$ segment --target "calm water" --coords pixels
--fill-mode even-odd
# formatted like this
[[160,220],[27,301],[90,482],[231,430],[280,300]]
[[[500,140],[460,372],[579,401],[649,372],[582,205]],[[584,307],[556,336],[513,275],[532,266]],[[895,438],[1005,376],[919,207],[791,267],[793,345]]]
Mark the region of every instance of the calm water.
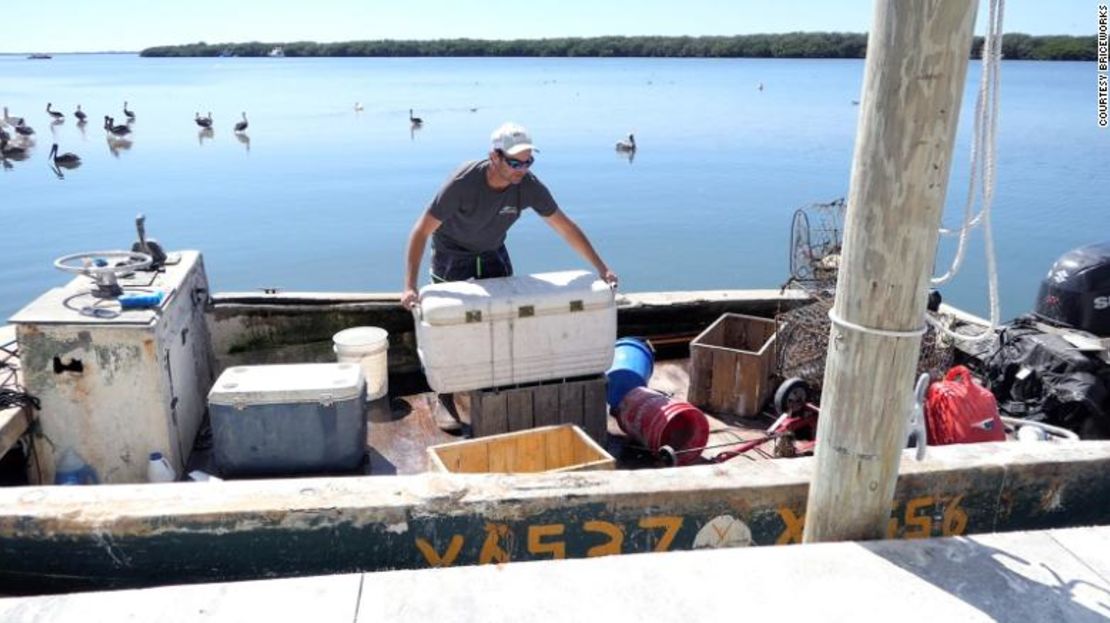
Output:
[[[129,247],[136,213],[148,215],[148,231],[170,249],[195,248],[204,251],[213,287],[218,292],[277,286],[288,290],[399,291],[402,254],[409,227],[450,171],[463,160],[484,155],[490,130],[506,119],[529,125],[542,151],[534,169],[622,278],[623,290],[777,287],[786,278],[788,229],[794,208],[847,195],[863,62],[830,60],[460,59],[155,59],[115,56],[58,56],[47,62],[0,56],[0,103],[35,127],[38,140],[30,158],[0,173],[0,213],[7,242],[0,270],[0,319],[5,318],[46,288],[67,281],[50,263],[55,257],[72,252]],[[1003,66],[995,221],[1005,316],[1017,315],[1031,306],[1037,284],[1055,258],[1072,247],[1110,238],[1106,193],[1110,186],[1110,132],[1095,128],[1095,64],[1006,62]],[[533,213],[518,223],[508,238],[518,273],[579,267],[582,261]],[[971,115],[980,67],[973,62],[968,78],[945,222],[953,225],[964,205]],[[986,311],[981,235],[976,235],[964,273],[943,291],[947,300],[982,314]],[[129,148],[111,150],[99,121],[110,113],[122,124],[124,99],[138,115]],[[83,157],[84,165],[58,179],[46,163],[51,141]],[[632,162],[614,153],[613,143],[634,130],[640,149]],[[214,114],[215,134],[205,139],[192,121],[195,112]],[[66,123],[51,127],[44,109],[48,101],[67,114]],[[242,110],[250,117],[249,141],[231,132]],[[70,114],[79,103],[94,121],[81,131]],[[407,118],[410,106],[426,121],[423,129],[411,132]]]

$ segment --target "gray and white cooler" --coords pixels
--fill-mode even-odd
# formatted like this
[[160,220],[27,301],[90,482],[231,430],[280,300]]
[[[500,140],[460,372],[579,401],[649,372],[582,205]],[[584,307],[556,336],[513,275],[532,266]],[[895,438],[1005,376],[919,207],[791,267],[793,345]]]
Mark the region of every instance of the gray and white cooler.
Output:
[[222,373],[208,395],[208,400],[213,436],[213,459],[218,470],[225,476],[303,473],[353,470],[363,462],[367,444],[367,427],[364,409],[366,387],[361,367],[355,363],[293,364],[231,367]]
[[448,282],[426,286],[420,290],[419,306],[414,310],[418,353],[430,387],[440,394],[604,373],[612,363],[616,333],[616,309],[615,294],[611,287],[592,273],[584,271],[557,272],[458,282]]

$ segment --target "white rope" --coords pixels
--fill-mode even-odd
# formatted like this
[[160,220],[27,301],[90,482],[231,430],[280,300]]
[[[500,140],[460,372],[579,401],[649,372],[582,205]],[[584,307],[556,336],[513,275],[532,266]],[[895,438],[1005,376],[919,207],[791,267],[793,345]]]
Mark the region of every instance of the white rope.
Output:
[[[979,341],[993,336],[1000,322],[997,267],[990,213],[994,197],[996,161],[995,157],[1002,30],[1004,0],[989,0],[988,25],[982,51],[982,64],[980,86],[976,102],[968,190],[962,226],[956,231],[940,228],[941,235],[959,235],[956,253],[949,270],[944,274],[931,280],[932,285],[941,285],[951,280],[959,271],[963,263],[968,233],[982,223],[984,231],[984,249],[987,263],[990,316],[990,326],[979,333],[966,335],[955,333],[932,318],[926,319],[946,335],[954,339],[969,341]],[[982,208],[978,214],[972,214],[977,188]]]
[[903,338],[918,337],[924,335],[927,326],[923,325],[918,329],[901,331],[871,328],[844,320],[837,315],[831,307],[828,312],[828,316],[834,324],[863,333],[886,337]]

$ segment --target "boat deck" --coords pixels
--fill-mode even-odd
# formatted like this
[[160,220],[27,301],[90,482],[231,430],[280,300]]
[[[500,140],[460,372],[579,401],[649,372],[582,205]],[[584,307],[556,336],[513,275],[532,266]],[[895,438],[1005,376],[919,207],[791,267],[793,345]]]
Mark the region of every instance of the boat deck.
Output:
[[[457,435],[444,432],[435,423],[434,414],[438,401],[435,392],[424,391],[391,398],[387,409],[370,407],[367,412],[368,426],[368,460],[356,474],[389,476],[418,474],[428,471],[427,449],[432,446],[465,440],[470,435],[468,403],[464,394],[456,394],[456,403],[463,426],[462,434]],[[713,446],[702,453],[702,463],[709,462],[719,452],[731,450],[728,444],[742,442],[760,437],[773,422],[775,416],[766,412],[763,417],[749,418],[716,417],[707,413],[711,431],[706,446]],[[616,460],[618,469],[633,469],[662,466],[662,462],[652,453],[640,447],[621,430],[615,418],[611,414],[608,418],[608,434],[605,448]],[[650,384],[651,388],[667,393],[679,400],[685,400],[689,379],[687,370],[688,358],[657,361]],[[218,473],[212,462],[211,451],[198,444],[190,458],[186,472],[197,470],[213,474]],[[731,460],[734,461],[761,461],[773,458],[774,442],[766,442]]]
[[[387,417],[377,417],[371,412],[369,426],[370,460],[368,473],[374,475],[416,474],[427,471],[427,447],[462,440],[469,431],[469,426],[464,426],[464,436],[448,434],[439,429],[432,417],[438,401],[433,392],[427,392],[392,399],[392,413]],[[769,413],[766,417],[740,420],[709,417],[710,429],[709,446],[758,438],[774,419]],[[618,468],[629,469],[652,466],[657,462],[651,454],[638,448],[620,429],[614,417],[609,415],[607,451],[617,459]],[[686,358],[657,362],[649,387],[672,395],[677,399],[685,401],[689,378]],[[772,441],[755,448],[734,460],[760,461],[772,458]],[[464,396],[455,396],[464,425],[469,422],[468,406]],[[706,460],[728,447],[708,449],[702,454]]]

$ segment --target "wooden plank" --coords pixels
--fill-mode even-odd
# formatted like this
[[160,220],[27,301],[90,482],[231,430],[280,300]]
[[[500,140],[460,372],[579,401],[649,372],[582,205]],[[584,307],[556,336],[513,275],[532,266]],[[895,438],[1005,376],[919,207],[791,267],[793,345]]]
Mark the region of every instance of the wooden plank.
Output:
[[709,405],[713,413],[732,413],[733,398],[738,390],[736,386],[736,371],[738,364],[738,354],[734,352],[716,351],[713,355],[713,363]]
[[606,384],[603,376],[584,383],[583,392],[584,424],[582,429],[592,438],[600,444],[604,444],[607,436],[608,422],[608,406],[606,400]]
[[559,407],[558,424],[568,423],[583,426],[584,422],[583,382],[566,382],[557,385],[559,393]]
[[546,456],[543,438],[528,431],[516,437],[516,454],[517,472],[522,473],[545,471],[546,467]]
[[[488,390],[471,392],[471,408],[470,412],[472,433],[474,437],[481,437],[508,432],[506,415],[507,411],[507,392],[500,392]],[[480,398],[475,404],[475,398]]]
[[502,435],[502,436],[489,438],[486,444],[488,449],[489,465],[489,473],[511,473],[516,471],[516,454],[515,450],[516,446],[515,440],[510,437]]
[[566,429],[562,428],[557,428],[535,433],[543,439],[545,462],[545,470],[553,470],[564,468],[573,463],[573,450],[569,441],[565,439],[563,433]]
[[489,471],[489,461],[488,446],[485,444],[472,444],[460,447],[459,460],[455,472],[460,473],[484,473]]
[[497,398],[490,401],[489,406],[483,405],[483,416],[486,420],[486,434],[500,434],[509,432],[507,415],[508,413],[508,392],[498,392],[493,395]]
[[510,432],[530,429],[535,426],[533,419],[533,395],[531,391],[525,390],[515,390],[508,393],[507,414],[507,427]]
[[458,437],[444,432],[435,424],[432,414],[439,403],[434,394],[424,394],[403,399],[394,399],[394,408],[398,415],[389,421],[381,422],[371,422],[368,427],[370,444],[371,474],[378,475],[409,474],[423,473],[427,468],[427,448],[441,444],[457,441]]
[[697,345],[691,345],[691,354],[689,362],[689,385],[687,395],[688,401],[700,407],[707,407],[709,403],[712,384],[713,356],[713,350]]
[[568,428],[565,432],[565,442],[570,450],[571,456],[567,459],[571,464],[582,465],[587,464],[600,458],[591,446],[587,443],[587,439],[584,431]]
[[460,392],[466,396],[465,400],[455,400],[455,411],[461,408],[460,403],[465,402],[466,410],[466,414],[470,416],[471,426],[471,434],[475,436],[483,436],[475,432],[482,429],[482,402],[485,392],[484,390],[475,390],[468,392]]
[[559,387],[555,385],[539,385],[532,388],[534,425],[537,427],[557,424],[559,417]]

